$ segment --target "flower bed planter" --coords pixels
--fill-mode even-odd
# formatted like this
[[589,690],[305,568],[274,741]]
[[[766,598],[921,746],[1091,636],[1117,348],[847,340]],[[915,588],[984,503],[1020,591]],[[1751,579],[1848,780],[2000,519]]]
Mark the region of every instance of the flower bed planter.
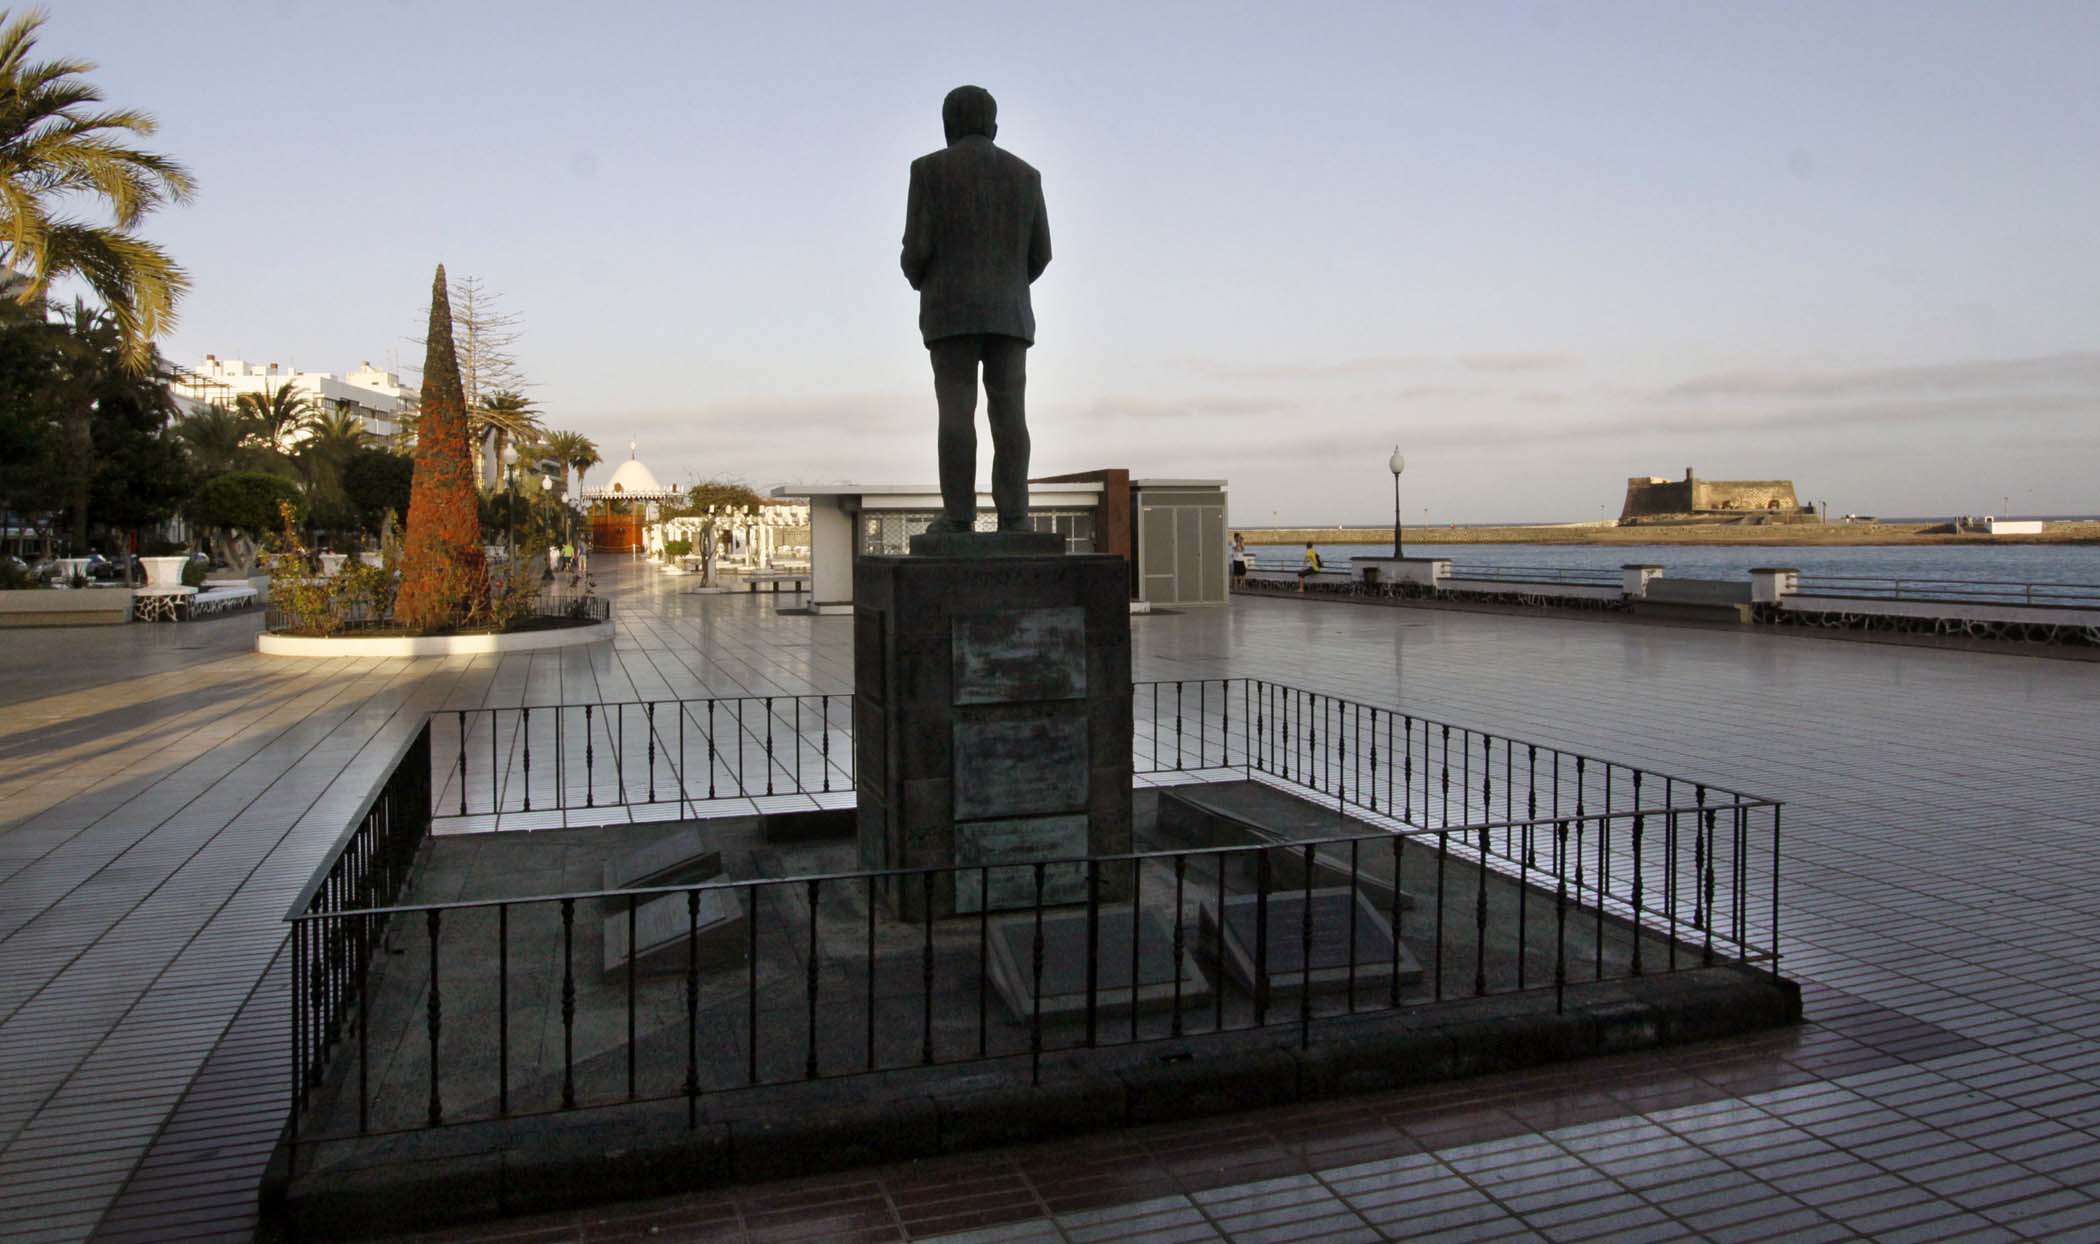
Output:
[[308,657],[370,656],[401,657],[480,655],[549,649],[612,641],[614,631],[610,621],[593,621],[564,626],[549,626],[503,633],[475,633],[444,635],[359,634],[355,633],[324,637],[265,632],[257,637],[257,652],[269,655]]
[[130,622],[133,608],[133,591],[120,588],[89,588],[85,589],[21,589],[0,591],[0,627],[111,625]]

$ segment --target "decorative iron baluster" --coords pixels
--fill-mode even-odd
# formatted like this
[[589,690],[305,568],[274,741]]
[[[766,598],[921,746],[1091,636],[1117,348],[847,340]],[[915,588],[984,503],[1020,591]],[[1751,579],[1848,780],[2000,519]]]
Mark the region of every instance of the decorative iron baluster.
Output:
[[[1481,820],[1493,820],[1492,785],[1492,754],[1493,736],[1482,735],[1482,744],[1480,793],[1483,801]],[[1481,834],[1482,844],[1482,865],[1485,870],[1489,848],[1489,833],[1484,829]]]
[[595,807],[594,753],[595,749],[595,737],[593,721],[594,706],[587,704],[583,706],[586,765],[586,807]]
[[656,800],[655,774],[656,760],[656,732],[654,722],[655,702],[645,704],[645,720],[647,740],[646,748],[647,762],[647,791],[648,801],[653,804]]
[[1268,771],[1266,747],[1266,706],[1267,691],[1266,684],[1257,681],[1257,693],[1254,700],[1256,707],[1254,711],[1254,743],[1253,768],[1259,772]]
[[1678,886],[1679,816],[1674,791],[1674,779],[1665,779],[1665,913],[1669,928],[1668,957],[1668,971],[1675,972],[1677,968],[1679,909]]
[[[530,811],[532,807],[531,800],[531,777],[532,757],[530,741],[530,707],[525,707],[520,709],[520,731],[522,742],[523,776],[522,784],[523,796],[523,811]],[[500,798],[499,805],[495,810],[500,811]]]
[[1448,825],[1450,820],[1449,793],[1451,778],[1449,760],[1450,726],[1442,725],[1440,729],[1442,752],[1442,758],[1439,770],[1439,800],[1440,810],[1439,821],[1440,825]]
[[1488,884],[1490,845],[1490,829],[1483,825],[1478,831],[1479,836],[1475,922],[1476,930],[1476,953],[1475,996],[1484,996],[1486,989],[1485,968],[1488,922]]
[[1642,808],[1642,791],[1644,776],[1641,770],[1634,769],[1631,776],[1634,812],[1631,830],[1633,874],[1631,888],[1631,904],[1633,911],[1633,945],[1630,971],[1637,977],[1644,974],[1642,916],[1644,897],[1644,866],[1643,862],[1645,818]]
[[[467,770],[466,756],[468,731],[466,717],[466,712],[462,710],[457,713],[459,736],[457,770],[460,790],[459,795],[459,815],[463,816],[467,815]],[[495,733],[492,722],[492,747]]]
[[1704,930],[1708,924],[1707,896],[1704,881],[1706,870],[1705,856],[1706,839],[1710,829],[1710,814],[1706,809],[1707,795],[1705,785],[1695,785],[1695,809],[1692,817],[1694,834],[1692,887],[1694,898],[1694,909],[1691,922],[1694,928]]
[[[1375,813],[1379,812],[1379,753],[1377,736],[1379,719],[1383,715],[1374,707],[1372,714],[1371,744],[1368,752],[1369,772],[1370,808]],[[1390,814],[1389,790],[1385,811]]]
[[[1566,978],[1566,956],[1567,878],[1565,870],[1556,869],[1556,935],[1554,979],[1555,983],[1556,1013],[1564,1011]],[[1567,821],[1556,822],[1556,857],[1564,858],[1568,828]]]

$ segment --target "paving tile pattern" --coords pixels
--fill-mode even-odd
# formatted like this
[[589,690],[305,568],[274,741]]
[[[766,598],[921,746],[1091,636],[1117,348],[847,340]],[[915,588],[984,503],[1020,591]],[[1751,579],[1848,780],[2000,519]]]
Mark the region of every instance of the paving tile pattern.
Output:
[[[1790,974],[1809,983],[1810,1024],[1795,1032],[1582,1067],[625,1207],[489,1225],[442,1239],[1445,1240],[2100,1240],[2100,972],[2100,711],[2100,669],[2068,662],[1630,624],[1264,599],[1134,624],[1139,678],[1260,676],[1754,789],[1787,800],[1783,944]],[[850,685],[850,619],[778,618],[769,602],[695,595],[610,565],[603,573],[620,614],[615,647],[491,660],[295,663],[242,652],[252,619],[122,629],[82,665],[74,632],[20,632],[0,652],[0,755],[13,760],[0,784],[0,1240],[235,1237],[281,1115],[282,910],[376,777],[377,761],[426,708],[839,690]]]

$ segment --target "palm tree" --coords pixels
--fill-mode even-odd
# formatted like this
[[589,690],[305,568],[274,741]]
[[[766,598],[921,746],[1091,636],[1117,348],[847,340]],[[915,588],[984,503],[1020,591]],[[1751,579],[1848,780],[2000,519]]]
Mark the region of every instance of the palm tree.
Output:
[[583,476],[589,468],[599,465],[602,461],[595,443],[585,435],[572,431],[555,431],[544,437],[548,455],[562,462],[566,468],[575,470],[577,491],[581,492]]
[[342,484],[342,468],[359,450],[378,443],[379,438],[370,433],[357,415],[341,410],[329,410],[313,415],[305,425],[305,436],[296,445],[296,461],[306,485],[311,514],[341,519],[347,508],[347,496]]
[[247,454],[252,428],[250,421],[243,415],[222,407],[210,407],[181,419],[174,430],[188,447],[198,466],[208,473],[222,473],[238,470]]
[[319,412],[309,396],[286,383],[273,392],[265,388],[262,393],[242,393],[237,397],[236,411],[253,421],[254,433],[277,454],[287,459],[291,458],[295,448]]
[[[23,276],[14,298],[25,307],[43,301],[55,280],[77,276],[104,302],[121,341],[124,363],[137,373],[152,367],[151,339],[173,324],[175,305],[188,287],[188,277],[161,248],[132,232],[142,218],[165,203],[187,201],[196,189],[194,179],[183,166],[164,156],[126,144],[127,137],[151,135],[158,126],[150,114],[136,110],[93,109],[102,92],[81,77],[96,66],[79,59],[30,60],[44,14],[35,11],[12,17],[0,10],[0,270]],[[100,199],[111,223],[100,225],[57,214],[83,198]]]
[[[531,440],[544,432],[539,416],[530,399],[514,391],[505,390],[490,394],[469,413],[469,431],[472,442],[478,446],[484,444],[492,434],[495,441],[495,460],[500,466],[507,443],[514,439],[522,442]],[[500,478],[491,485],[500,486]]]

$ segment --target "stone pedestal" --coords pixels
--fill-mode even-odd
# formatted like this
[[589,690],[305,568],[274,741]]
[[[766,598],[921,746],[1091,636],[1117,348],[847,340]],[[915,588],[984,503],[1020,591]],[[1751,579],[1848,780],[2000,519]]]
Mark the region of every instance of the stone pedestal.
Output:
[[[1033,906],[1035,891],[1032,861],[1128,852],[1131,847],[1132,724],[1127,562],[1114,555],[1044,555],[1040,544],[987,535],[928,541],[911,557],[864,557],[855,564],[855,725],[860,864],[869,870],[1008,863],[1014,866],[937,877],[930,891],[935,916]],[[1074,866],[1046,869],[1045,902],[1085,901],[1084,871]],[[905,918],[923,918],[927,890],[919,878],[906,878],[886,890],[891,909]],[[1102,870],[1103,899],[1127,884],[1127,870]]]

